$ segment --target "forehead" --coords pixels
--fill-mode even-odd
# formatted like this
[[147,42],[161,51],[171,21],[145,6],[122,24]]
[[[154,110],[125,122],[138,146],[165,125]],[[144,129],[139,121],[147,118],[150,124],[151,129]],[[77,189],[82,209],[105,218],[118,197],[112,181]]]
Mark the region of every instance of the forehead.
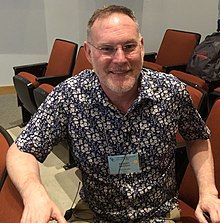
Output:
[[119,40],[123,41],[123,39],[135,39],[139,36],[137,24],[128,16],[123,14],[115,13],[110,15],[103,18],[100,18],[96,20],[91,28],[91,37],[93,41],[100,42],[115,42],[116,40],[121,41]]

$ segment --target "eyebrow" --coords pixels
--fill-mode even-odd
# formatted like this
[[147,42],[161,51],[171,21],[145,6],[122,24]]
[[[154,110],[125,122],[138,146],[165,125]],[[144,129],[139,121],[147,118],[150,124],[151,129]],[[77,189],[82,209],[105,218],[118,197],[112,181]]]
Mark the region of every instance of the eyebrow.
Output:
[[99,45],[97,46],[109,46],[124,45],[130,43],[138,43],[138,40],[136,39],[129,39],[131,40],[127,40],[124,42],[120,43],[120,42],[116,44],[107,42],[105,44],[105,42],[97,44]]

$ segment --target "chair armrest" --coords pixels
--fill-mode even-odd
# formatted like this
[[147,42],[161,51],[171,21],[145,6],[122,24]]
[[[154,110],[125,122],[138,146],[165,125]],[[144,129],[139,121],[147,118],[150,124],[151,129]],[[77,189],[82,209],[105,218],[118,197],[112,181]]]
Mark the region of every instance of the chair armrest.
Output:
[[156,52],[152,52],[148,53],[145,53],[144,56],[144,61],[153,62],[155,62],[157,54]]
[[186,70],[187,64],[183,64],[181,65],[167,66],[163,66],[163,69],[165,73],[168,73],[172,70],[177,70],[185,72]]
[[53,76],[47,77],[43,76],[45,77],[38,77],[37,80],[40,84],[44,84],[42,83],[53,85],[51,86],[55,86],[63,81],[69,77],[71,76]]
[[45,72],[47,65],[46,61],[45,63],[40,63],[25,65],[17,66],[13,67],[13,68],[15,75],[16,75],[21,72],[28,72],[38,77],[43,76]]

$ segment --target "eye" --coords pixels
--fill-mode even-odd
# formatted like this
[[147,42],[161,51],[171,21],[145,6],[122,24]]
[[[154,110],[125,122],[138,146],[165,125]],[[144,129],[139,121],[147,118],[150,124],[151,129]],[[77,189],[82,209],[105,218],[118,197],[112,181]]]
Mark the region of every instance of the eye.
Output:
[[108,54],[110,54],[114,52],[115,50],[116,49],[112,46],[104,46],[100,47],[100,49],[103,53]]
[[134,51],[137,46],[137,44],[135,43],[128,43],[130,44],[126,44],[123,46],[123,50],[126,52],[130,52]]

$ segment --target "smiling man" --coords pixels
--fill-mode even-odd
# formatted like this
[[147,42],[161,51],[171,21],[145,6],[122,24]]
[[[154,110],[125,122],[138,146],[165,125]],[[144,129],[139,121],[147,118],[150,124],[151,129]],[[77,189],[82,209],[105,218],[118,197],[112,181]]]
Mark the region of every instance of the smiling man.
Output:
[[85,44],[85,48],[88,55],[89,61],[93,64],[94,70],[98,76],[102,88],[111,101],[124,112],[126,113],[129,108],[138,94],[138,80],[142,68],[144,52],[143,39],[139,32],[139,28],[135,18],[133,16],[129,17],[125,14],[118,13],[108,14],[102,14],[99,18],[92,18],[89,23],[87,32],[88,40]]
[[[87,57],[93,66],[93,70],[86,70],[58,85],[48,97],[9,150],[7,157],[7,165],[9,174],[22,196],[24,203],[24,210],[21,223],[45,223],[52,219],[61,223],[66,222],[57,207],[51,200],[41,182],[37,160],[43,162],[52,149],[62,138],[67,138],[71,149],[82,175],[83,186],[80,192],[81,199],[74,212],[74,221],[104,223],[133,223],[174,222],[179,216],[175,176],[175,162],[176,134],[178,130],[188,144],[188,155],[195,172],[199,187],[199,201],[196,211],[196,216],[201,223],[208,223],[202,213],[208,212],[213,222],[220,222],[220,203],[214,181],[213,170],[213,162],[209,139],[209,131],[205,124],[194,107],[185,85],[170,75],[156,72],[142,68],[144,50],[143,41],[136,18],[131,10],[125,7],[112,5],[108,7],[95,11],[88,24],[87,31],[87,40],[84,45]],[[86,209],[90,217],[82,215]]]

